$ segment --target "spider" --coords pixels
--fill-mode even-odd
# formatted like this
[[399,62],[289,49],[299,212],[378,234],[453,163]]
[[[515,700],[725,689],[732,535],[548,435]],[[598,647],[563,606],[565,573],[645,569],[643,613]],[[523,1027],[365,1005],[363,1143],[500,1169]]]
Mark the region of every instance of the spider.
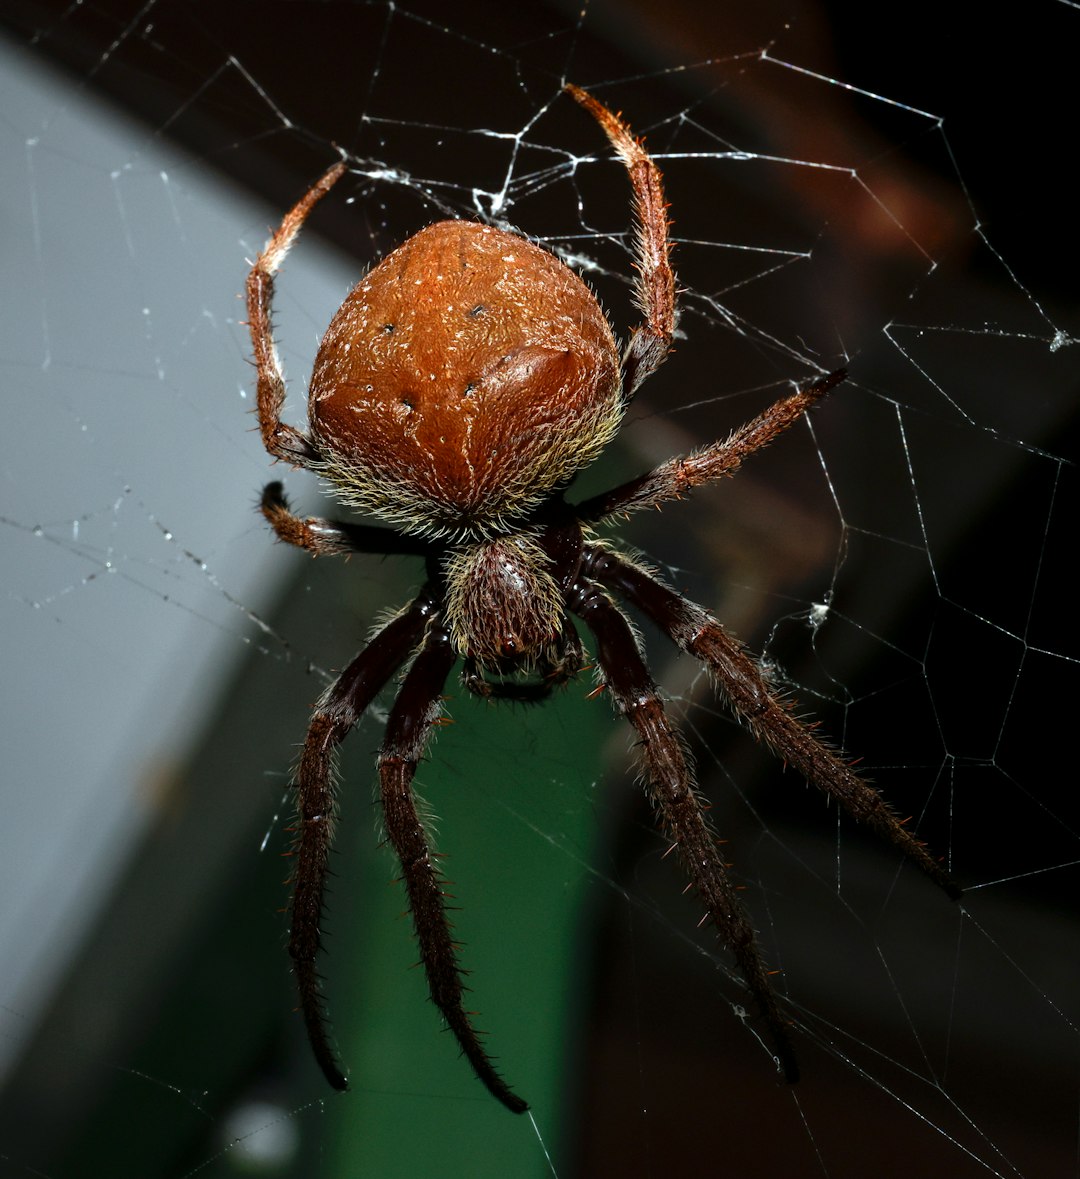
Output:
[[448,919],[443,879],[413,793],[413,775],[441,713],[443,685],[460,659],[463,687],[483,698],[538,702],[582,672],[587,658],[573,616],[592,633],[598,677],[638,736],[643,780],[660,826],[760,1010],[785,1078],[798,1079],[797,1060],[753,930],[695,788],[688,752],[665,709],[621,601],[653,620],[679,648],[705,664],[728,707],[759,741],[892,844],[955,899],[961,890],[866,780],[796,717],[791,701],[779,698],[750,654],[702,607],[687,600],[650,569],[595,536],[597,527],[734,473],[744,460],[791,427],[847,375],[839,369],[784,397],[734,433],[603,494],[572,504],[563,495],[571,480],[614,438],[631,397],[670,352],[678,311],[661,171],[622,118],[581,88],[565,89],[597,121],[628,171],[636,220],[636,303],[643,317],[621,353],[599,303],[581,279],[553,255],[519,235],[467,220],[441,221],[419,231],[367,273],[336,312],[318,350],[310,383],[307,433],[281,421],[285,384],[270,324],[275,274],[310,212],[347,170],[343,161],[328,169],[284,218],[251,269],[245,288],[257,376],[257,417],[268,454],[321,476],[339,501],[393,527],[298,516],[291,511],[279,481],[265,487],[260,509],[279,539],[318,556],[354,553],[409,554],[425,559],[426,579],[416,598],[386,621],[316,704],[296,770],[297,800],[289,946],[307,1033],[321,1071],[336,1090],[348,1085],[331,1044],[317,963],[336,804],[335,751],[380,691],[404,667],[376,763],[386,834],[397,855],[431,997],[486,1089],[514,1113],[528,1108],[497,1072],[466,1009],[458,946]]

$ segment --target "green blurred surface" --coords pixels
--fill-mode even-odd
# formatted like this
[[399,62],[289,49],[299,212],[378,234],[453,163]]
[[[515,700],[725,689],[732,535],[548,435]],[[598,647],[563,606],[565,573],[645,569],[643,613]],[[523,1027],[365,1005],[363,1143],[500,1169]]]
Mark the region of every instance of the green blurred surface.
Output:
[[[487,1045],[511,1086],[529,1102],[545,1143],[556,1152],[562,1137],[565,1090],[577,1062],[571,1035],[581,980],[576,955],[596,825],[592,807],[602,743],[610,733],[611,716],[605,700],[585,701],[586,679],[537,708],[474,701],[460,692],[448,704],[454,723],[444,727],[418,779],[459,912],[454,916],[479,1027],[488,1032]],[[404,902],[391,852],[386,848],[339,869],[332,905],[328,993],[341,1052],[351,1067],[351,1092],[327,1103],[330,1126],[325,1175],[537,1175],[549,1173],[529,1115],[516,1116],[503,1109],[476,1080],[428,999]],[[353,797],[343,821],[373,839],[366,808]]]

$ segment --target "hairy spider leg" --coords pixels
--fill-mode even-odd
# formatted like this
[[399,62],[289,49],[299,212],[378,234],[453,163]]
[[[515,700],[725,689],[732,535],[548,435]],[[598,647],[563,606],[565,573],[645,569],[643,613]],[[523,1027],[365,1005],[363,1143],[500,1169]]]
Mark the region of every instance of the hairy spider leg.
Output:
[[791,701],[780,699],[769,687],[759,667],[741,643],[728,634],[716,619],[636,564],[612,552],[593,547],[588,553],[586,567],[592,576],[652,619],[682,650],[700,660],[712,672],[715,685],[738,719],[759,742],[766,745],[811,783],[836,800],[851,816],[891,843],[953,899],[961,897],[962,889],[921,842],[898,820],[877,789],[853,770],[843,757],[823,743],[794,714]]
[[693,775],[680,733],[669,720],[627,619],[606,594],[592,583],[584,582],[569,605],[585,622],[597,640],[597,658],[617,708],[639,734],[646,792],[664,831],[711,919],[721,942],[729,948],[767,1024],[787,1082],[798,1081],[799,1067],[750,920],[727,870],[717,840],[695,788]]
[[447,915],[445,886],[417,809],[412,784],[416,768],[442,710],[441,691],[457,657],[445,627],[434,623],[403,681],[389,717],[378,763],[382,805],[387,836],[400,861],[414,926],[432,1000],[439,1009],[476,1074],[493,1096],[512,1112],[523,1113],[529,1106],[515,1095],[499,1075],[482,1045],[463,1004],[464,988],[458,950]]
[[316,961],[322,946],[322,929],[328,860],[336,814],[336,749],[417,643],[434,610],[434,599],[427,589],[380,630],[318,701],[304,742],[296,777],[298,815],[295,830],[289,951],[294,967],[306,1030],[318,1064],[330,1085],[340,1091],[348,1088],[329,1040],[326,1013]]
[[281,482],[272,482],[265,487],[260,500],[260,511],[281,541],[306,550],[314,556],[340,555],[354,552],[381,555],[408,555],[428,557],[431,545],[423,539],[382,527],[315,517],[300,517],[292,513]]
[[798,421],[828,393],[846,378],[846,369],[839,369],[789,396],[779,399],[767,409],[734,431],[725,439],[717,441],[687,455],[671,459],[643,475],[616,488],[588,499],[575,506],[575,515],[582,523],[595,524],[642,509],[656,507],[665,500],[678,499],[696,487],[734,474],[746,458],[769,444]]
[[645,318],[644,322],[633,328],[621,363],[624,399],[629,400],[640,386],[665,360],[671,349],[677,318],[675,277],[670,262],[669,223],[660,169],[624,121],[587,92],[572,84],[567,84],[565,90],[597,120],[626,167],[632,187],[635,217],[635,252],[637,276],[634,289],[634,302]]
[[345,163],[338,163],[328,170],[305,194],[284,218],[253,265],[246,283],[248,323],[252,340],[257,377],[257,414],[264,446],[272,456],[303,467],[318,461],[319,456],[310,439],[303,432],[280,421],[286,393],[284,377],[273,336],[271,316],[275,274],[304,223],[314,207],[346,171]]

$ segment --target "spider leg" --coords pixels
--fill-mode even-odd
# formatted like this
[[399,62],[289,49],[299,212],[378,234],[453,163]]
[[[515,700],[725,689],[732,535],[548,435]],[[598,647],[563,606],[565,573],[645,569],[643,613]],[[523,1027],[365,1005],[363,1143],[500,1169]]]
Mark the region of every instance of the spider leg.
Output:
[[733,432],[727,439],[715,442],[686,456],[671,459],[638,478],[574,506],[575,515],[583,523],[596,524],[618,515],[658,506],[663,501],[680,498],[695,487],[734,474],[746,458],[766,446],[793,425],[827,393],[846,378],[846,370],[840,368],[788,397],[780,399],[762,413]]
[[300,517],[292,513],[281,482],[272,482],[264,488],[259,506],[261,512],[280,540],[304,549],[316,556],[335,555],[354,552],[374,554],[427,556],[431,549],[429,542],[385,528],[314,517]]
[[706,664],[733,712],[757,740],[769,746],[808,781],[838,801],[850,815],[896,847],[955,901],[963,891],[920,841],[899,821],[877,789],[855,772],[842,756],[821,742],[794,714],[791,702],[780,700],[768,685],[758,665],[740,642],[732,637],[703,608],[691,602],[634,563],[604,548],[589,546],[585,563],[588,573],[653,619],[680,648]]
[[379,761],[381,796],[387,835],[400,860],[410,908],[432,1000],[443,1015],[479,1079],[502,1104],[515,1113],[524,1112],[529,1106],[513,1093],[494,1068],[463,1006],[462,970],[447,914],[443,882],[416,805],[412,784],[418,762],[442,710],[439,695],[457,657],[444,627],[431,626],[424,644],[405,677],[389,717]]
[[587,92],[568,83],[565,88],[598,122],[625,165],[631,182],[637,223],[635,245],[637,277],[635,284],[635,303],[646,319],[633,330],[622,361],[623,396],[629,401],[643,381],[659,367],[670,351],[677,318],[675,276],[670,264],[669,223],[660,169],[624,121]]
[[329,855],[336,812],[335,765],[337,748],[375,697],[416,644],[434,608],[434,598],[426,589],[413,603],[383,627],[317,702],[300,758],[296,780],[298,815],[295,833],[289,950],[294,966],[306,1030],[317,1061],[331,1087],[342,1090],[348,1087],[329,1042],[327,1020],[316,962],[322,943],[321,927]]
[[257,412],[263,444],[271,455],[299,466],[308,466],[319,459],[318,452],[306,434],[281,422],[281,412],[285,398],[285,383],[273,336],[271,317],[275,275],[296,236],[314,207],[345,172],[345,163],[338,163],[328,170],[286,215],[252,266],[246,284],[248,321],[254,352],[257,375]]
[[580,584],[570,601],[571,608],[585,621],[596,638],[599,663],[617,707],[639,734],[647,793],[662,826],[724,944],[732,951],[738,967],[768,1026],[778,1058],[787,1080],[793,1084],[799,1077],[798,1064],[750,920],[725,865],[718,843],[695,789],[692,772],[680,736],[666,714],[628,621],[607,595],[590,583]]

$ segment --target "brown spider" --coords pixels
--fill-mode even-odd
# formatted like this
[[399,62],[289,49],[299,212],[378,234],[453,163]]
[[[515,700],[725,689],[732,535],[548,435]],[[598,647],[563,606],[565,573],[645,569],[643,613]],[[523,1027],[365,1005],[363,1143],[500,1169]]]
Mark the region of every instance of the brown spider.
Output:
[[644,316],[621,356],[608,322],[587,286],[551,253],[514,234],[471,221],[440,221],[415,234],[368,273],[337,310],[318,351],[309,391],[309,433],[281,423],[285,385],[270,326],[274,276],[310,211],[347,170],[342,162],[331,168],[289,212],[250,271],[246,295],[257,370],[257,412],[264,446],[273,457],[321,474],[340,501],[392,524],[396,529],[295,516],[277,482],[266,486],[260,508],[279,538],[316,556],[354,552],[411,554],[426,559],[427,580],[415,599],[382,627],[316,704],[297,770],[298,813],[289,943],[306,1027],[318,1063],[333,1088],[347,1088],[330,1042],[316,964],[335,811],[335,749],[392,676],[406,666],[377,760],[385,829],[399,859],[430,993],[481,1081],[512,1112],[528,1108],[497,1073],[465,1010],[458,947],[448,922],[441,875],[411,789],[414,772],[441,712],[444,683],[460,657],[465,688],[486,698],[541,700],[582,671],[586,659],[571,613],[592,632],[599,671],[619,710],[638,733],[646,788],[662,828],[761,1010],[787,1080],[798,1079],[795,1055],[752,928],[702,807],[680,736],[667,716],[630,624],[613,595],[650,617],[680,648],[705,663],[730,708],[751,734],[900,850],[955,899],[961,890],[866,781],[810,731],[773,692],[755,661],[705,610],[660,581],[655,573],[594,538],[594,527],[734,473],[744,460],[788,429],[846,375],[841,369],[778,401],[731,436],[576,505],[563,499],[564,488],[614,437],[631,396],[670,352],[677,310],[661,172],[625,123],[592,96],[571,84],[565,88],[597,120],[630,174],[636,218],[636,301]]

